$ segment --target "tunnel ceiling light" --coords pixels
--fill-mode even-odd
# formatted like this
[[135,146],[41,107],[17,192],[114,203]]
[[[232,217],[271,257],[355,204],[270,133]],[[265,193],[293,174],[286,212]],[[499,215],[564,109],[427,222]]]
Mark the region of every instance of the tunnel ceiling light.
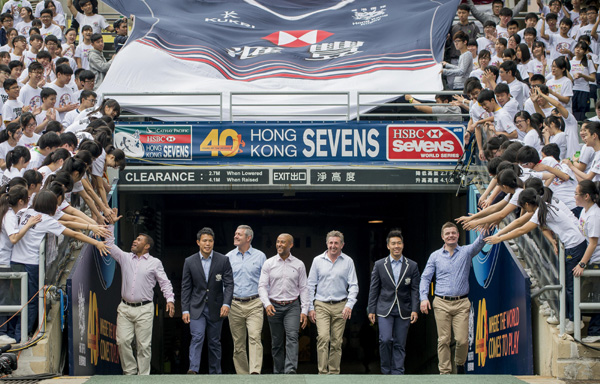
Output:
[[368,223],[371,224],[379,224],[383,223],[383,220],[369,220]]

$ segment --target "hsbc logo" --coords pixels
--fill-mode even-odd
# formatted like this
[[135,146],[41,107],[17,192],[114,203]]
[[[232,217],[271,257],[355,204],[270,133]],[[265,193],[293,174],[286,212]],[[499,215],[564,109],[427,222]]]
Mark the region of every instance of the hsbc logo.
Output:
[[333,33],[320,30],[300,30],[296,31],[278,31],[262,38],[278,46],[294,48],[297,47],[302,47],[312,45],[322,41],[333,35]]
[[394,161],[455,161],[462,155],[463,149],[463,144],[464,126],[450,126],[452,127],[441,126],[413,125],[408,124],[404,125],[389,125],[387,128],[387,159]]
[[170,142],[174,142],[176,139],[176,138],[172,136],[168,136],[166,139],[166,141]]
[[441,130],[437,129],[434,129],[427,131],[427,136],[432,139],[437,139],[441,137],[442,135],[442,134]]

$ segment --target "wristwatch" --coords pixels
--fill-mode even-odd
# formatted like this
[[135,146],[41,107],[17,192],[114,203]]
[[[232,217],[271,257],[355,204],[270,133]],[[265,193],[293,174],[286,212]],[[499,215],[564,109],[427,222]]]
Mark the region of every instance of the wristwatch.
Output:
[[578,264],[581,268],[585,269],[587,265],[587,264],[583,262],[579,262]]

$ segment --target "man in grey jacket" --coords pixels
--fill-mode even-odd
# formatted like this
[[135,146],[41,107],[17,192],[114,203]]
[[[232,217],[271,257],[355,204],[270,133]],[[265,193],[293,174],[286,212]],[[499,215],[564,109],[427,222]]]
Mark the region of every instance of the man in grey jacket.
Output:
[[94,73],[95,77],[95,83],[94,90],[97,90],[103,81],[112,63],[112,59],[109,61],[107,61],[103,54],[104,44],[103,37],[101,33],[96,33],[91,36],[91,41],[93,49],[88,53],[89,69]]

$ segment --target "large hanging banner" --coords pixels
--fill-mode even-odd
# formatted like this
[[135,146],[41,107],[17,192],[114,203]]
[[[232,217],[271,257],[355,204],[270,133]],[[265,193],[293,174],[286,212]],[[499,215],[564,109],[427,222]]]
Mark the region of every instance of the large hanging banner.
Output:
[[[116,56],[99,92],[223,92],[226,112],[229,92],[350,92],[351,112],[355,114],[357,101],[356,92],[386,92],[437,91],[442,89],[440,73],[444,43],[460,0],[311,0],[280,0],[276,1],[254,0],[205,1],[201,0],[105,0],[107,4],[122,14],[135,16],[134,27],[127,44]],[[347,106],[310,106],[277,109],[280,114],[338,114],[340,119],[346,119]],[[169,107],[151,107],[140,110],[149,114],[175,110],[181,114],[202,113],[202,107],[173,104]],[[285,103],[314,103],[313,96],[297,94]],[[383,102],[396,98],[389,95],[378,95],[361,102]],[[122,103],[135,104],[136,96],[118,98]],[[273,104],[281,101],[281,96],[273,96],[262,101]],[[169,103],[168,98],[158,99],[149,104]],[[245,114],[243,106],[236,113]],[[248,96],[248,103],[256,99]]]

